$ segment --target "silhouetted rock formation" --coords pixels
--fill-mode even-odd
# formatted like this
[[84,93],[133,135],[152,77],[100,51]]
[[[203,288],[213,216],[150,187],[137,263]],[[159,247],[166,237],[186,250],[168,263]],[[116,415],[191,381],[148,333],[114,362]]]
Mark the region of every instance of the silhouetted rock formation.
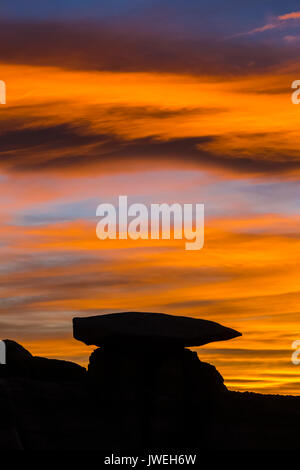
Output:
[[[218,409],[222,394],[226,389],[223,383],[223,379],[214,367],[209,364],[199,361],[196,353],[183,348],[175,348],[171,350],[166,350],[123,348],[113,348],[105,346],[94,351],[91,356],[88,368],[88,376],[91,382],[94,392],[102,402],[106,404],[103,408],[102,413],[108,410],[106,429],[107,437],[110,433],[109,441],[118,438],[118,442],[126,448],[188,446],[195,445],[202,446],[208,439],[211,431],[210,426]],[[194,429],[196,423],[198,428],[196,433]]]
[[13,340],[6,339],[4,340],[6,347],[6,361],[10,366],[20,364],[18,365],[24,364],[29,360],[33,358],[32,354],[21,345]]
[[[168,325],[161,336],[158,330],[134,325],[138,315],[147,320],[154,315],[133,313],[122,318],[122,314],[114,315],[104,324],[101,320],[88,319],[82,331],[83,319],[75,320],[76,335],[90,342],[92,331],[90,325],[94,325],[93,337],[97,343],[101,340],[101,346],[91,354],[88,371],[73,363],[36,357],[17,343],[6,339],[8,365],[0,365],[0,450],[102,450],[128,454],[128,450],[157,449],[177,451],[186,448],[198,451],[202,449],[223,450],[299,450],[300,397],[267,396],[251,393],[229,392],[224,385],[222,377],[214,367],[199,360],[196,353],[182,347],[186,341],[205,340],[198,329],[193,336],[189,327],[180,334],[180,327],[172,327],[170,318],[166,319]],[[167,336],[171,340],[166,348],[161,338]],[[138,330],[142,333],[143,342],[137,337]],[[124,321],[127,327],[122,331]]]
[[[74,337],[87,343],[103,346],[92,353],[88,368],[88,376],[93,385],[94,390],[105,403],[109,403],[110,414],[106,430],[111,429],[111,439],[119,432],[118,440],[130,448],[153,446],[169,446],[176,445],[187,446],[200,441],[202,446],[209,438],[211,424],[217,411],[220,395],[226,390],[221,376],[213,366],[199,361],[197,354],[183,347],[187,345],[200,345],[215,341],[228,340],[241,334],[214,322],[184,317],[153,313],[126,312],[115,314],[73,319]],[[201,431],[193,432],[194,422],[201,422]]]
[[74,338],[84,342],[89,345],[103,346],[108,345],[133,344],[140,347],[145,347],[149,345],[151,348],[161,346],[165,348],[173,346],[185,347],[186,346],[200,346],[211,342],[228,340],[242,335],[240,332],[211,321],[200,319],[156,313],[140,312],[126,312],[120,313],[79,318],[73,318],[73,328]]
[[25,377],[34,379],[57,380],[81,380],[86,374],[86,369],[73,362],[46,358],[34,356],[22,346],[16,342],[8,339],[3,341],[6,343],[6,364],[0,366],[0,377],[11,376]]

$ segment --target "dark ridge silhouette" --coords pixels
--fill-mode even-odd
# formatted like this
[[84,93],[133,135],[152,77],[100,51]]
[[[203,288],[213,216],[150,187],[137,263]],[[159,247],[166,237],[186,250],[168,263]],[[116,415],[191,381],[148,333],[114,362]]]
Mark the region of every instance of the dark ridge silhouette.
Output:
[[16,376],[34,379],[65,380],[74,380],[81,379],[86,373],[86,369],[75,363],[68,361],[44,358],[42,357],[34,356],[22,346],[16,342],[11,340],[4,340],[6,347],[6,365],[2,365],[0,368],[0,377],[5,377]]
[[99,347],[91,354],[87,370],[72,362],[36,357],[16,342],[6,339],[7,365],[0,365],[0,449],[57,450],[110,450],[114,452],[149,449],[272,450],[299,449],[300,397],[287,397],[228,391],[221,376],[214,366],[199,360],[197,354],[183,346],[230,339],[241,334],[214,322],[160,314],[129,312],[85,318],[74,318],[74,338]]

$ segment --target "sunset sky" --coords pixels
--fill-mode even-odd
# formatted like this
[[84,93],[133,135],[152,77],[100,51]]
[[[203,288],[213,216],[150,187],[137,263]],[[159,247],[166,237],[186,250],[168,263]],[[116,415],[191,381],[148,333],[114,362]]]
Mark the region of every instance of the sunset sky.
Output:
[[[300,78],[300,7],[297,1],[227,1],[169,0],[61,1],[15,0],[0,6],[0,77],[7,85],[7,105],[0,105],[0,225],[0,336],[18,341],[37,355],[73,360],[85,365],[92,349],[72,339],[71,317],[130,310],[183,314],[220,322],[243,333],[243,337],[222,343],[214,343],[197,349],[200,358],[214,364],[222,374],[229,389],[267,393],[300,394],[300,367],[291,363],[292,342],[300,339],[300,187],[300,107],[291,103],[291,83]],[[205,203],[205,245],[201,251],[185,251],[184,240],[99,240],[96,236],[96,208],[101,202],[117,203],[118,195],[128,195],[128,203]]]

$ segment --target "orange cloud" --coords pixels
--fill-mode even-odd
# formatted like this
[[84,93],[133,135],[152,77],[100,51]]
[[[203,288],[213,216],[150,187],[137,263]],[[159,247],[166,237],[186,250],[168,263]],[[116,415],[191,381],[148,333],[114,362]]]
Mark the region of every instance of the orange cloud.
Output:
[[178,167],[204,167],[223,173],[260,174],[278,173],[294,175],[299,173],[300,160],[299,155],[298,108],[292,105],[286,90],[292,78],[291,72],[284,71],[261,76],[251,76],[233,79],[149,73],[94,72],[68,71],[56,68],[2,65],[2,73],[8,85],[8,105],[1,113],[0,118],[2,125],[1,136],[0,167],[5,171],[18,173],[27,172],[40,172],[84,174],[93,173],[96,168],[103,172],[118,172],[125,161],[131,171],[146,167],[170,167],[175,162]]
[[278,20],[283,21],[289,20],[292,19],[300,19],[300,13],[299,11],[297,12],[293,12],[278,16]]

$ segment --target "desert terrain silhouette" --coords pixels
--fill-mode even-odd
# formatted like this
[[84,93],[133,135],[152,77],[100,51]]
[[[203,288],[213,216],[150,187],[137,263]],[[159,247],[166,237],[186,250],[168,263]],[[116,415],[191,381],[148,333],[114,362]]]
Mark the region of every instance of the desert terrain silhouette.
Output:
[[152,449],[255,450],[298,449],[297,429],[300,417],[300,397],[261,394],[229,391],[224,384],[223,378],[213,365],[201,361],[188,347],[226,340],[241,336],[239,332],[211,321],[156,313],[134,312],[119,313],[89,317],[77,317],[73,319],[73,338],[96,347],[90,357],[87,370],[79,365],[71,362],[34,356],[14,340],[6,340],[6,364],[0,366],[0,405],[1,409],[0,450],[87,450],[118,451]]

